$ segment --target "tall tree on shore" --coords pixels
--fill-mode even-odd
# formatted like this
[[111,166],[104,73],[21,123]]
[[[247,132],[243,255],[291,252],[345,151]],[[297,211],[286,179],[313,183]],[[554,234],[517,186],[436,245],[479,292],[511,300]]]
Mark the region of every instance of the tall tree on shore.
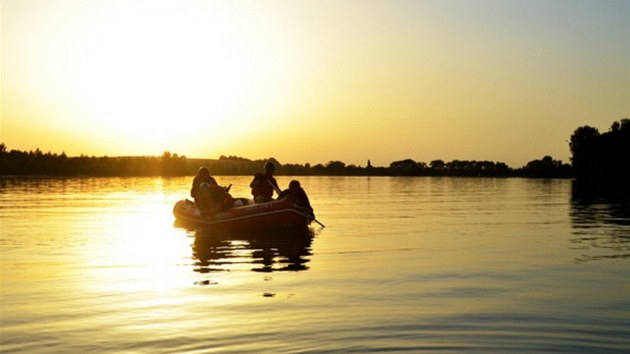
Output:
[[609,131],[601,135],[597,129],[589,126],[583,126],[576,129],[571,137],[569,145],[572,155],[572,165],[577,178],[584,181],[618,182],[627,181],[630,177],[630,119],[622,119],[621,121],[613,123]]
[[576,176],[581,179],[595,179],[598,167],[597,164],[597,157],[599,149],[599,140],[601,135],[597,129],[589,126],[583,126],[576,129],[570,139],[570,143],[569,144],[572,155],[571,162]]

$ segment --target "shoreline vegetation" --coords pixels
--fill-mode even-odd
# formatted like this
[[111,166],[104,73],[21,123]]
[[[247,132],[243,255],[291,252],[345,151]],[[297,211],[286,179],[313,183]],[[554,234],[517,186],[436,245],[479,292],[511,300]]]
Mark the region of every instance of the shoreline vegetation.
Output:
[[408,159],[393,162],[387,167],[372,166],[368,159],[366,166],[347,165],[341,161],[331,161],[325,164],[284,164],[273,158],[253,160],[236,156],[221,156],[217,159],[209,159],[191,158],[166,151],[160,156],[127,156],[113,157],[103,156],[99,157],[82,155],[77,157],[70,157],[63,153],[59,154],[50,152],[45,153],[38,149],[30,151],[7,150],[4,144],[0,144],[0,176],[92,177],[155,176],[194,176],[200,166],[207,166],[214,175],[252,175],[259,172],[266,161],[272,161],[276,166],[275,175],[316,176],[332,175],[363,176],[451,176],[572,178],[573,174],[571,166],[546,156],[541,160],[535,160],[520,168],[514,169],[501,162],[455,160],[448,162],[436,159],[429,164]]
[[317,175],[378,176],[445,176],[555,178],[574,178],[591,181],[609,181],[618,182],[630,180],[629,170],[630,164],[630,119],[623,119],[618,122],[614,122],[608,132],[601,134],[596,128],[585,126],[577,128],[570,139],[569,146],[572,154],[571,165],[544,155],[543,159],[531,161],[524,166],[516,169],[501,162],[457,160],[446,162],[442,160],[435,160],[428,163],[407,159],[391,162],[388,167],[372,166],[368,159],[365,166],[348,165],[340,161],[331,161],[325,164],[298,164],[282,163],[273,158],[255,160],[234,156],[221,156],[217,159],[207,159],[191,158],[166,151],[160,156],[143,156],[99,157],[82,155],[77,157],[69,157],[63,152],[59,154],[50,152],[9,150],[4,143],[0,143],[0,176],[98,177],[149,176],[194,176],[200,166],[207,166],[214,175],[252,175],[259,172],[266,161],[272,161],[276,166],[276,175],[294,175],[298,176]]

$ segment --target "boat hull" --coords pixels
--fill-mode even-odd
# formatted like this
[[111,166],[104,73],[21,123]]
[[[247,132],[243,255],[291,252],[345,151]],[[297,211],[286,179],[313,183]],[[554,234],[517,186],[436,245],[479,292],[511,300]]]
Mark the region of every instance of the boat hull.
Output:
[[227,210],[219,212],[211,216],[203,216],[201,212],[197,207],[195,203],[186,199],[177,202],[173,209],[173,214],[177,221],[188,224],[213,227],[224,227],[232,229],[236,228],[241,229],[265,229],[283,227],[304,227],[308,226],[311,220],[305,213],[294,207],[292,202],[286,199],[263,203],[240,206],[231,208]]

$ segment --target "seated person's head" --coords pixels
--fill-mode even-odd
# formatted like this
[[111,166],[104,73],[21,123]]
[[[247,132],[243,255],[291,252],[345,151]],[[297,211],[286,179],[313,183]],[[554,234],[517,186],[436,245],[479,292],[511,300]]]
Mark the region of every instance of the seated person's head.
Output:
[[272,174],[275,170],[275,166],[272,162],[268,162],[264,164],[265,173],[270,174]]
[[296,180],[292,180],[289,184],[289,190],[292,191],[296,191],[300,189],[301,187],[300,182]]
[[201,176],[210,176],[209,169],[206,167],[204,166],[199,168],[198,173]]

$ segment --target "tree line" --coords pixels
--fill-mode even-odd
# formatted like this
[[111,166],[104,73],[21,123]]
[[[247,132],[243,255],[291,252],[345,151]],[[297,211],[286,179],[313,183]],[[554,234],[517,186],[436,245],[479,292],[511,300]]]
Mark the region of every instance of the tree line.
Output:
[[185,175],[188,163],[186,157],[165,152],[160,156],[98,157],[82,155],[77,157],[69,157],[64,153],[59,154],[48,152],[44,153],[39,149],[32,151],[8,150],[3,142],[0,146],[0,175],[14,175],[19,176],[34,175],[57,176],[168,176]]
[[572,165],[575,176],[579,180],[588,182],[607,183],[618,185],[627,184],[630,179],[630,119],[626,118],[612,124],[608,132],[600,133],[597,128],[589,126],[583,126],[576,129],[571,137],[569,144],[572,155]]
[[31,175],[62,176],[185,176],[194,175],[200,166],[207,166],[213,175],[251,175],[261,171],[264,163],[268,161],[275,162],[277,175],[316,175],[433,176],[500,177],[560,178],[577,178],[581,180],[618,182],[630,180],[628,169],[630,165],[630,119],[623,119],[618,122],[614,122],[608,132],[601,134],[596,128],[585,126],[577,128],[570,138],[569,145],[572,155],[570,164],[554,159],[550,156],[528,162],[525,166],[515,169],[501,162],[466,160],[453,160],[449,162],[441,160],[435,160],[428,163],[405,159],[392,162],[386,167],[376,167],[368,160],[366,166],[347,165],[341,161],[330,161],[325,164],[282,164],[274,158],[253,160],[236,156],[221,156],[217,159],[193,159],[167,151],[159,156],[98,157],[82,155],[77,157],[69,157],[64,153],[58,154],[39,150],[29,151],[9,150],[4,143],[0,143],[0,175],[26,176]]
[[0,175],[26,176],[31,175],[64,176],[179,176],[194,175],[200,166],[206,166],[216,175],[251,175],[261,171],[263,164],[271,160],[276,166],[276,175],[350,175],[359,176],[363,175],[382,176],[464,176],[487,177],[511,177],[515,176],[553,178],[572,178],[572,166],[546,156],[540,160],[532,161],[522,168],[514,169],[501,162],[456,160],[451,161],[433,160],[429,164],[408,159],[393,162],[387,167],[375,167],[368,161],[366,166],[347,165],[341,161],[330,161],[325,164],[283,164],[273,158],[255,160],[234,156],[221,156],[217,159],[190,159],[185,156],[166,151],[160,156],[99,157],[82,155],[77,157],[69,157],[64,153],[44,152],[38,149],[31,151],[8,150],[3,142],[0,146]]

